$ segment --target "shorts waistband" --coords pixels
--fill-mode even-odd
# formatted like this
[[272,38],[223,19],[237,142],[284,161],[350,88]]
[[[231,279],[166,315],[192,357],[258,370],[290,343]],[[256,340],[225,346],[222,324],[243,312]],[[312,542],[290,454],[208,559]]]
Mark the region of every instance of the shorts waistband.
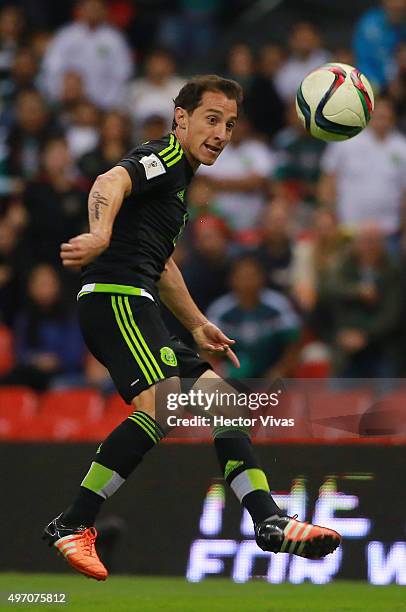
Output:
[[145,289],[131,286],[117,284],[103,283],[90,283],[82,286],[82,287],[77,296],[77,300],[84,295],[86,295],[95,292],[115,294],[132,295],[145,297],[153,301],[155,301],[152,295],[148,292]]

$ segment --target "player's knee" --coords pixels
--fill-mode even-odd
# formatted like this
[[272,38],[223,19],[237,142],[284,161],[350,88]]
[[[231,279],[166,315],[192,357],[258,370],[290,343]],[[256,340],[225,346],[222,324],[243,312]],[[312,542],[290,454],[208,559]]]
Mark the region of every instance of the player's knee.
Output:
[[181,391],[180,379],[177,377],[172,377],[162,381],[156,385],[156,394],[155,398],[156,416],[157,420],[165,430],[168,426],[168,417],[174,415],[178,417],[183,416],[186,407],[179,402],[179,398]]
[[205,405],[206,415],[228,417],[232,418],[241,417],[248,417],[247,406],[246,402],[239,400],[239,391],[235,388],[227,381],[222,378],[212,370],[206,370],[199,378],[193,386],[193,390],[201,394],[202,400]]
[[144,412],[156,420],[161,421],[164,419],[170,401],[180,393],[180,381],[178,377],[170,377],[172,378],[165,379],[143,391],[131,401],[136,410],[139,410]]
[[142,392],[132,400],[132,404],[136,409],[144,412],[153,418],[155,414],[155,384]]

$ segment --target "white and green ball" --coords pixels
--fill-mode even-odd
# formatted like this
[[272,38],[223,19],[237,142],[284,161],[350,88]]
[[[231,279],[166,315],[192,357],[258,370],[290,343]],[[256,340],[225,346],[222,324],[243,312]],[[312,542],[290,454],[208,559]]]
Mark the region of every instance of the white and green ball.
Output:
[[367,78],[356,68],[347,64],[339,63],[328,63],[313,71],[306,76],[299,86],[296,97],[296,108],[298,115],[306,130],[315,137],[327,141],[337,141],[346,140],[355,136],[365,128],[369,121],[374,109],[374,97],[372,88]]

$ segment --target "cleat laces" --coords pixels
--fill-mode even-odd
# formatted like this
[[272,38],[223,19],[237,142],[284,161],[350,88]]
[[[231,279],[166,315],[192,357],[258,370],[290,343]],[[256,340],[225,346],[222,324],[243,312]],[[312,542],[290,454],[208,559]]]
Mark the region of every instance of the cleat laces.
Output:
[[97,530],[93,527],[87,529],[86,530],[83,535],[83,540],[84,540],[83,544],[84,550],[86,554],[87,555],[91,557],[93,554],[95,550],[95,540],[97,536]]

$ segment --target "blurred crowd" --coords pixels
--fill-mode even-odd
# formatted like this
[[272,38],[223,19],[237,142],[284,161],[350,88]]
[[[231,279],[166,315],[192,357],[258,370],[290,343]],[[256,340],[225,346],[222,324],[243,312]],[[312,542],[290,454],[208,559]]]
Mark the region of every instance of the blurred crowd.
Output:
[[[406,239],[406,0],[383,0],[348,27],[353,29],[353,46],[332,49],[311,20],[293,23],[283,46],[272,41],[260,48],[248,43],[233,44],[217,65],[207,67],[242,83],[245,93],[244,107],[231,143],[213,167],[201,167],[188,190],[189,224],[174,254],[197,305],[233,339],[243,367],[238,371],[226,363],[216,364],[226,375],[238,377],[332,376],[350,378],[401,377],[406,375],[405,273]],[[79,287],[79,275],[62,269],[59,258],[60,243],[87,229],[87,195],[93,180],[120,160],[135,144],[160,137],[171,129],[173,99],[189,75],[181,58],[186,54],[200,66],[220,32],[222,1],[178,1],[176,10],[164,15],[146,43],[139,28],[134,27],[134,3],[127,1],[80,0],[74,4],[71,21],[53,30],[34,23],[29,1],[0,8],[0,384],[25,384],[39,390],[91,384],[108,392],[112,385],[103,367],[86,352],[76,320],[75,295]],[[295,113],[295,93],[300,80],[311,70],[330,60],[356,65],[371,80],[376,96],[376,109],[368,128],[353,140],[328,145],[307,135]],[[169,313],[164,314],[173,333],[190,340]],[[141,46],[134,46],[130,32],[139,32]]]

